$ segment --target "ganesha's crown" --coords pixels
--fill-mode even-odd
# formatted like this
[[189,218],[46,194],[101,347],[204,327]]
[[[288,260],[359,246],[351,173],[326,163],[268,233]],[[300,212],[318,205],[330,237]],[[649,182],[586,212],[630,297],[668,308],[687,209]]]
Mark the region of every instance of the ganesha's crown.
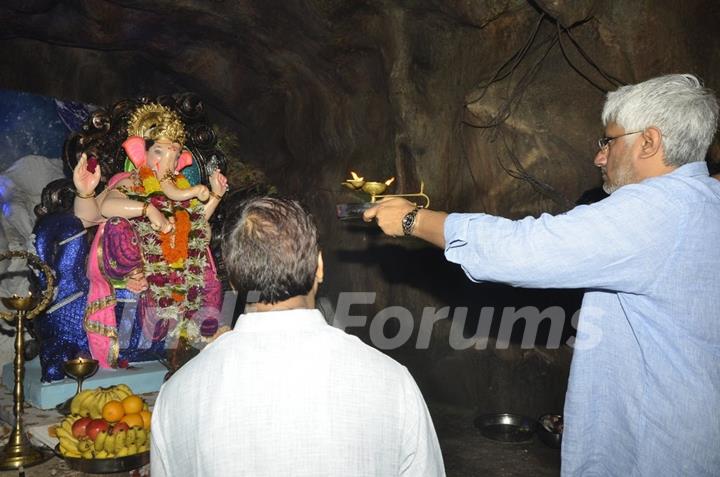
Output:
[[128,122],[128,135],[142,137],[146,139],[158,140],[160,138],[167,138],[184,146],[185,136],[184,125],[177,113],[166,107],[156,103],[150,103],[139,107],[133,112]]

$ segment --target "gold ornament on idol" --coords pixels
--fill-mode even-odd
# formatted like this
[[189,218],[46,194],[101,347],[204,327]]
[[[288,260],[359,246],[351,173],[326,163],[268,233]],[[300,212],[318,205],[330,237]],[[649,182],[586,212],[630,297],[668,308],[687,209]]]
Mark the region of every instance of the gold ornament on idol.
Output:
[[138,136],[147,139],[157,140],[161,138],[165,138],[179,144],[183,145],[185,141],[185,131],[183,123],[177,113],[166,107],[156,103],[151,103],[139,107],[133,112],[128,122],[128,136]]

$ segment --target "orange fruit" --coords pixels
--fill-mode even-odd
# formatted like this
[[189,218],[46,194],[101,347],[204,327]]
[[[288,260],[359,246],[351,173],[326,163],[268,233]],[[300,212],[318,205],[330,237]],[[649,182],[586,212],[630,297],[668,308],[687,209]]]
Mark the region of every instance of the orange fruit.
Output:
[[121,402],[116,400],[113,400],[106,403],[103,407],[102,411],[102,415],[103,419],[110,423],[116,422],[122,419],[125,414],[123,406]]
[[137,427],[144,428],[144,423],[143,419],[140,414],[133,413],[131,414],[127,414],[123,416],[120,422],[125,422],[130,427]]
[[143,421],[144,427],[147,430],[149,430],[151,425],[151,412],[147,411],[148,410],[144,410],[140,412],[140,415]]
[[130,395],[122,400],[122,404],[125,414],[135,414],[140,412],[143,408],[144,402],[139,396],[135,395]]

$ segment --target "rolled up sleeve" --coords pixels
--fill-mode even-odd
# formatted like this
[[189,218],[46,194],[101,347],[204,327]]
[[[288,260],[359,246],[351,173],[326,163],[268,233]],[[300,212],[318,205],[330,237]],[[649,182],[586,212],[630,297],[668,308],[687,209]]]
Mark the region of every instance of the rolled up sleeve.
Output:
[[589,206],[580,206],[564,214],[555,216],[544,214],[537,218],[529,217],[519,220],[512,220],[485,214],[450,214],[445,221],[446,258],[451,262],[459,264],[470,279],[477,282],[482,281],[502,282],[517,286],[543,288],[592,288],[641,293],[653,279],[653,271],[660,268],[681,227],[673,203],[654,187],[642,184],[637,184],[624,187],[605,200]]

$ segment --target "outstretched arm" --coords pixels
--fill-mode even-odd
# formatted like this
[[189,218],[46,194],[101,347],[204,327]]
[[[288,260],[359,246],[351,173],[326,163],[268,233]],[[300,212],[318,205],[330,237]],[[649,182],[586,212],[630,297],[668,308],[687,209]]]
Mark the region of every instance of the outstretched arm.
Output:
[[[375,219],[385,234],[395,237],[403,236],[402,219],[410,212],[415,209],[416,205],[402,198],[391,198],[380,201],[376,206],[369,209],[364,213],[363,218],[367,223]],[[445,248],[444,224],[448,213],[426,209],[419,209],[416,216],[411,235],[422,239],[441,248]]]
[[[164,214],[150,203],[129,199],[120,191],[114,189],[107,192],[103,197],[98,200],[101,214],[105,217],[119,217],[130,218],[139,217],[144,215],[148,217],[154,230],[164,233],[170,232],[174,228],[172,221],[165,217]],[[122,180],[119,185],[123,182]]]

